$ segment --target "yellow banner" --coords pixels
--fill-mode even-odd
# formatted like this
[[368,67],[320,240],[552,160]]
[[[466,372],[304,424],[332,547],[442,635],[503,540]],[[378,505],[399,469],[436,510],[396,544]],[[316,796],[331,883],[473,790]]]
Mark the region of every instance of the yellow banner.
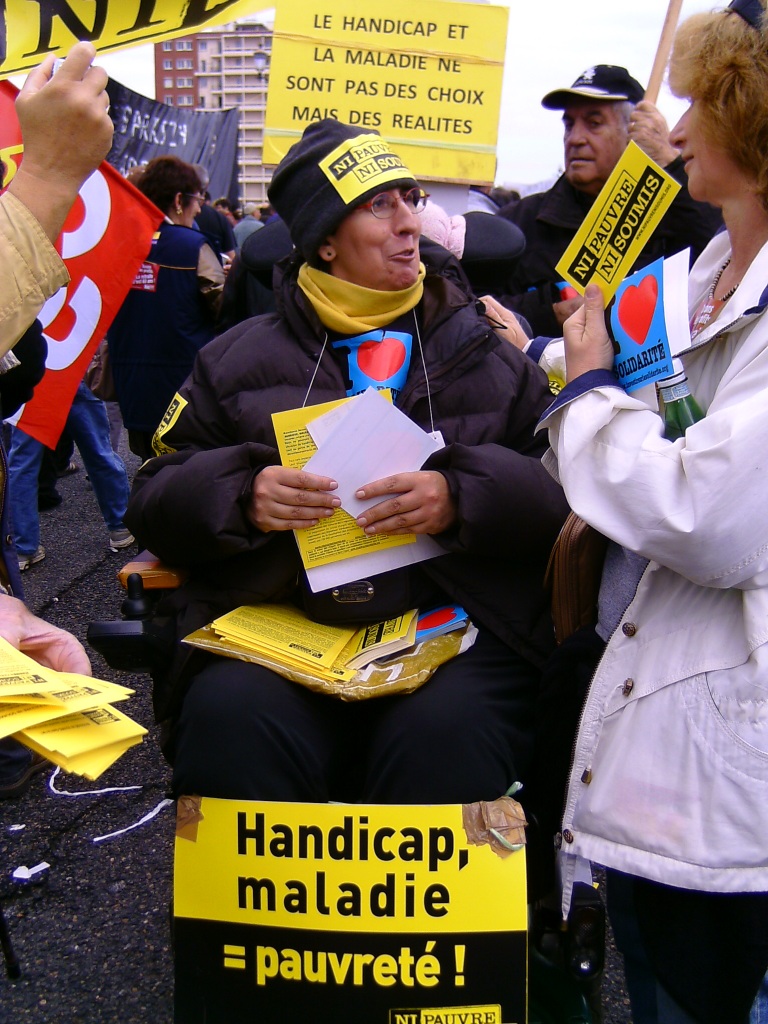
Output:
[[482,183],[494,181],[496,166],[496,145],[505,52],[508,9],[501,7],[441,0],[425,0],[415,7],[409,0],[393,0],[380,10],[348,0],[280,0],[276,9],[264,145],[264,163],[277,165],[310,122],[328,117],[379,132],[417,178]]
[[389,933],[474,933],[524,931],[527,923],[524,850],[502,857],[488,845],[472,846],[463,827],[461,806],[379,806],[244,802],[202,799],[192,829],[180,820],[175,851],[175,914],[180,917],[268,926],[342,932]]
[[36,67],[50,51],[63,57],[77,40],[90,40],[98,51],[109,51],[191,34],[205,28],[223,24],[264,10],[265,4],[260,0],[94,0],[11,0],[0,6],[0,79]]
[[582,295],[588,283],[594,282],[600,286],[607,303],[630,271],[639,254],[660,222],[680,188],[679,184],[640,149],[634,142],[630,142],[622,157],[596,199],[587,216],[556,267],[557,272]]

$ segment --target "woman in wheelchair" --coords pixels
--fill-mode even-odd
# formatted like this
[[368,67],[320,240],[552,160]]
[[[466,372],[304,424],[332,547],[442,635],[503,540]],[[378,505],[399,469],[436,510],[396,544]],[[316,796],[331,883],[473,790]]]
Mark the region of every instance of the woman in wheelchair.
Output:
[[442,551],[437,557],[373,577],[372,620],[447,603],[462,604],[479,632],[475,644],[437,669],[415,693],[359,702],[343,702],[305,688],[262,666],[200,652],[180,654],[170,674],[156,687],[156,710],[167,725],[175,793],[242,799],[448,803],[495,799],[527,774],[531,758],[533,709],[542,664],[554,643],[543,579],[548,554],[568,509],[560,489],[540,464],[546,442],[533,428],[551,400],[545,377],[534,364],[490,329],[455,260],[439,247],[419,248],[420,214],[427,196],[380,136],[329,120],[312,124],[279,165],[269,190],[270,201],[288,226],[297,251],[275,268],[276,312],[246,321],[205,346],[155,436],[156,456],[138,473],[126,521],[140,542],[165,561],[189,570],[188,582],[169,599],[180,637],[241,604],[295,600],[301,565],[293,534],[336,512],[333,480],[280,465],[271,414],[339,399],[376,387],[390,387],[396,405],[427,432],[440,431],[446,444],[417,471],[371,481],[363,489],[368,506],[357,522],[370,534],[416,533],[430,535]]

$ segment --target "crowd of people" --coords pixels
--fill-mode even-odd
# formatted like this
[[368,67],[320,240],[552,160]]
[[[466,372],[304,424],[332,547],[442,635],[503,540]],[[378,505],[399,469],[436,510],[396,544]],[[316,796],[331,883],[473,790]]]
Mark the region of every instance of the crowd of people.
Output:
[[[563,112],[565,172],[549,190],[522,199],[479,191],[465,214],[451,217],[433,203],[398,153],[374,133],[333,120],[312,122],[272,175],[267,218],[206,201],[206,170],[167,156],[150,161],[133,182],[165,217],[108,336],[117,395],[132,450],[145,459],[131,489],[102,510],[112,541],[131,537],[189,577],[165,602],[179,638],[241,604],[292,601],[323,622],[350,621],[335,592],[312,593],[292,535],[336,514],[340,503],[334,478],[281,465],[272,413],[348,398],[385,381],[399,410],[442,444],[419,469],[370,480],[359,489],[356,523],[367,537],[428,537],[437,554],[368,579],[359,621],[376,621],[415,608],[461,603],[477,630],[473,645],[440,664],[413,694],[344,703],[299,685],[271,668],[178,646],[170,668],[155,678],[155,704],[176,793],[239,799],[421,803],[489,802],[518,786],[537,793],[541,683],[553,663],[589,680],[580,717],[564,724],[576,744],[552,840],[558,847],[562,917],[584,861],[606,868],[608,912],[624,959],[634,1024],[757,1024],[768,1011],[768,857],[763,833],[768,805],[766,527],[761,469],[768,414],[762,390],[768,350],[768,25],[764,0],[735,0],[728,8],[687,19],[676,32],[669,84],[690,106],[672,130],[626,68],[600,64],[542,98],[544,108]],[[599,287],[571,295],[554,268],[631,139],[682,184],[679,194],[636,266],[690,248],[688,307],[692,344],[681,360],[704,415],[678,439],[667,439],[655,394],[625,392],[613,371],[614,351]],[[39,381],[44,342],[32,323],[44,299],[67,279],[53,244],[80,185],[107,152],[111,133],[101,72],[90,44],[80,43],[53,77],[51,57],[29,76],[17,104],[25,145],[23,161],[0,202],[0,246],[23,257],[24,275],[5,279],[0,317],[0,392],[5,416]],[[41,560],[30,507],[37,513],[37,473],[15,492],[14,457],[32,464],[26,442],[14,440],[2,536],[0,635],[52,667],[88,672],[88,657],[75,640],[25,610],[18,570]],[[549,554],[570,509],[607,539],[595,622],[556,646],[544,576]],[[0,797],[17,797],[44,763],[13,740],[0,741]],[[565,386],[553,397],[543,365],[562,354]],[[53,124],[83,144],[50,153]],[[332,171],[365,162],[356,184]]]

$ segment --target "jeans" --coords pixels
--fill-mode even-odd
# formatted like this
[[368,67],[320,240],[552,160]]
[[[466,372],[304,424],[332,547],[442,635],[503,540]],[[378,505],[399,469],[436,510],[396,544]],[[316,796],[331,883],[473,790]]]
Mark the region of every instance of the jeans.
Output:
[[759,990],[750,1012],[749,1020],[749,1024],[768,1024],[768,972],[762,982]]
[[[660,983],[646,954],[636,916],[630,877],[609,869],[607,873],[607,907],[617,946],[624,960],[625,976],[631,1004],[633,1024],[698,1024],[698,1020],[679,1005]],[[745,1024],[768,1024],[768,973],[760,987]]]
[[[110,441],[109,423],[104,403],[95,397],[85,385],[80,383],[67,419],[66,427],[79,450],[106,526],[110,532],[122,528],[129,492],[129,483],[123,460],[113,451]],[[40,544],[40,532],[38,508],[38,479],[44,445],[21,430],[14,428],[9,456],[10,502],[15,543],[19,556],[33,555]]]

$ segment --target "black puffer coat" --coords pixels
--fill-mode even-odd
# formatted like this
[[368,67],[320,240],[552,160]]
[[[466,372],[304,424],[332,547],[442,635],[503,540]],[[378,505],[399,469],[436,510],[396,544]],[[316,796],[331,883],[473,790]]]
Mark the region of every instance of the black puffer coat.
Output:
[[[143,545],[170,564],[191,568],[190,581],[172,598],[181,634],[242,603],[284,598],[294,586],[300,561],[291,533],[261,533],[245,519],[245,502],[255,471],[279,462],[271,413],[301,407],[317,367],[308,402],[317,405],[346,395],[342,364],[328,346],[320,359],[325,330],[295,281],[300,261],[292,256],[276,282],[277,312],[243,322],[206,346],[198,356],[161,440],[171,451],[146,463],[137,475],[125,522]],[[418,313],[435,425],[447,443],[424,467],[444,472],[458,507],[458,525],[436,539],[447,553],[422,564],[423,571],[481,624],[534,663],[540,663],[552,645],[552,630],[542,583],[548,554],[567,511],[562,492],[539,462],[546,443],[532,431],[551,399],[545,377],[535,364],[489,329],[454,262],[447,261],[438,275],[429,269]],[[415,346],[408,377],[397,403],[423,429],[430,429],[426,379]]]
[[[563,333],[551,306],[562,298],[556,284],[562,277],[554,269],[592,207],[594,198],[574,188],[563,174],[548,191],[531,194],[502,208],[500,214],[522,230],[526,239],[526,249],[509,274],[505,292],[493,292],[504,305],[527,319],[535,336],[560,337]],[[661,257],[667,257],[690,246],[691,265],[723,223],[719,211],[707,203],[693,200],[687,190],[682,158],[678,157],[664,169],[682,186],[669,209],[636,260],[633,269],[638,270]]]

